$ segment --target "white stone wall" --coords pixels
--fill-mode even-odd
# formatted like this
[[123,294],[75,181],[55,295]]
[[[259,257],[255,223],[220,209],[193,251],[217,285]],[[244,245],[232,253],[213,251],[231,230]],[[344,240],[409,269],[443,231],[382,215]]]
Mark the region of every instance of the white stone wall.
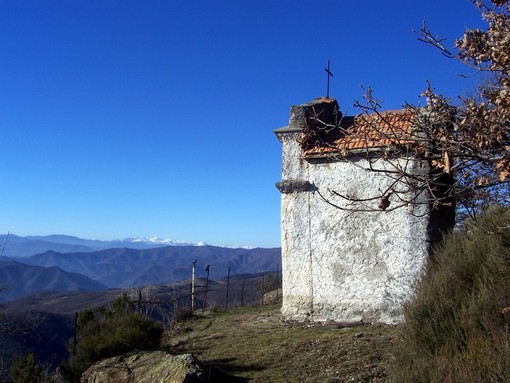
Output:
[[[298,320],[308,320],[313,308],[313,281],[311,256],[310,217],[310,192],[296,192],[294,193],[282,193],[281,213],[282,260],[282,311],[285,317]],[[289,133],[281,136],[283,148],[282,157],[282,181],[308,180],[307,163],[300,157],[300,147],[298,141],[299,133]]]
[[[411,296],[413,285],[421,273],[428,255],[427,237],[428,205],[412,205],[391,211],[365,212],[361,211],[347,212],[329,205],[314,191],[283,192],[281,200],[283,297],[282,314],[289,319],[298,320],[355,322],[360,321],[394,323],[402,320],[401,312],[402,306]],[[373,197],[390,186],[393,181],[383,173],[366,172],[367,160],[362,158],[352,158],[348,161],[309,161],[302,159],[299,142],[299,131],[278,134],[283,146],[282,181],[309,181],[327,198],[337,205],[347,207],[348,201],[332,195],[328,189],[360,199]],[[429,169],[417,160],[408,160],[407,164],[417,172],[424,172]],[[378,200],[360,204],[356,208],[377,208]],[[380,158],[374,166],[382,168],[391,166]],[[393,196],[389,198],[394,207],[397,198]]]

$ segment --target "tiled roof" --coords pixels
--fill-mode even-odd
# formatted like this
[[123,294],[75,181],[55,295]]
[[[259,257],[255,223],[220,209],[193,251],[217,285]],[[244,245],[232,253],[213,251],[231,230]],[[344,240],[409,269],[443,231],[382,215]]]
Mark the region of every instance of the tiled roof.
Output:
[[372,151],[393,146],[405,145],[413,141],[413,128],[415,121],[415,113],[405,110],[398,111],[389,111],[367,115],[359,115],[353,118],[344,118],[337,134],[315,146],[304,151],[304,156],[309,156],[334,154],[347,155],[353,153],[367,151]]

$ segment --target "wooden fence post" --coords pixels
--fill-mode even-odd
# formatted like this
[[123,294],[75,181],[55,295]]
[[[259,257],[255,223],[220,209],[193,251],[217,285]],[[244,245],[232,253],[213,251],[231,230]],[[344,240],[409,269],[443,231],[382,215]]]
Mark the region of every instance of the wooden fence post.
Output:
[[192,263],[192,272],[191,291],[191,315],[193,315],[194,310],[195,292],[195,267],[197,260],[194,260]]

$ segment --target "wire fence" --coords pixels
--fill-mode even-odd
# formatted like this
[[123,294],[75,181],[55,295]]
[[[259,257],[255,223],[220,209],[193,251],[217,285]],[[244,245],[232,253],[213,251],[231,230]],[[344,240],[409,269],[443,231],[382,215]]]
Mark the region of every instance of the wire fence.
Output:
[[191,314],[199,310],[204,311],[208,309],[223,310],[227,311],[230,309],[253,305],[276,302],[281,299],[281,269],[277,264],[275,269],[255,274],[249,274],[231,275],[231,269],[227,268],[227,277],[219,280],[210,280],[208,276],[195,279],[195,274],[192,270],[192,279],[173,285],[173,290],[162,297],[161,294],[151,294],[151,290],[138,289],[136,297],[130,297],[135,306],[139,313],[154,311],[148,307],[171,305],[174,312],[183,312],[187,311]]
[[166,324],[170,324],[181,316],[190,315],[208,310],[223,310],[227,311],[231,309],[264,304],[276,303],[281,301],[281,266],[276,265],[273,270],[252,274],[242,274],[232,275],[228,266],[226,277],[210,281],[208,269],[206,277],[195,277],[195,271],[191,270],[191,279],[166,285],[153,285],[121,291],[121,294],[125,294],[131,305],[131,309]]
[[[206,278],[195,278],[195,271],[191,271],[192,279],[167,286],[147,286],[122,292],[119,300],[123,296],[130,310],[168,325],[172,324],[176,320],[209,310],[228,310],[250,306],[277,303],[281,300],[281,269],[278,264],[273,270],[267,271],[255,274],[245,274],[231,275],[229,266],[227,270],[227,277],[219,280],[209,280],[209,271]],[[74,350],[79,339],[78,328],[79,313],[75,312]],[[101,308],[96,308],[98,315],[100,315]]]

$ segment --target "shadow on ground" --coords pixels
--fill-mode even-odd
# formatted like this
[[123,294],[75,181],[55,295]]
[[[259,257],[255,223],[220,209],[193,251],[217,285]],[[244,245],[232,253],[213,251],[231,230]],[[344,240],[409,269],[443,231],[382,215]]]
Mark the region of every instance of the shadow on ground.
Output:
[[219,359],[205,362],[202,362],[202,366],[208,375],[208,381],[214,383],[226,382],[239,383],[245,383],[249,382],[249,379],[239,376],[246,372],[253,371],[260,371],[264,369],[263,367],[254,365],[238,365],[235,358],[227,358],[223,359]]

